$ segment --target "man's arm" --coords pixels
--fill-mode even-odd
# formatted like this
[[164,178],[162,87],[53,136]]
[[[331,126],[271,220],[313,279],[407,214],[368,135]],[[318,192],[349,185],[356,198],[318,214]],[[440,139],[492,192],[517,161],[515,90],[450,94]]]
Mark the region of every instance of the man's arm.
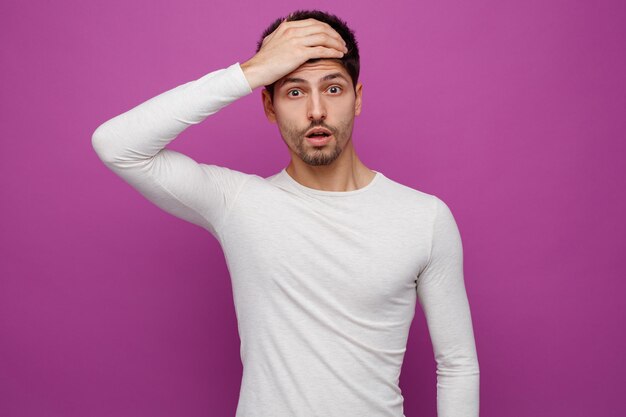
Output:
[[438,417],[479,417],[479,366],[475,344],[470,309],[464,283],[463,268],[463,251],[461,238],[457,225],[449,208],[443,201],[435,196],[436,211],[433,228],[431,254],[428,264],[419,276],[417,282],[417,294],[426,318],[437,366],[437,403]]
[[261,48],[251,59],[240,65],[236,63],[227,68],[214,71],[200,78],[167,91],[100,125],[92,135],[92,145],[101,160],[112,170],[151,201],[169,213],[203,227],[218,237],[220,227],[239,191],[250,175],[214,165],[199,164],[188,156],[164,147],[191,125],[197,124],[235,100],[248,94],[256,87],[271,84],[312,58],[340,58],[346,52],[345,43],[339,34],[327,24],[313,19],[282,22],[274,32],[264,38]]
[[247,174],[214,165],[201,164],[183,154],[164,147],[191,125],[197,124],[235,100],[253,92],[238,62],[227,68],[211,72],[200,78],[178,86],[146,101],[128,111],[109,120],[98,127],[92,135],[92,145],[99,157],[108,167],[152,202],[169,213],[200,226],[215,234],[239,188],[247,178]]

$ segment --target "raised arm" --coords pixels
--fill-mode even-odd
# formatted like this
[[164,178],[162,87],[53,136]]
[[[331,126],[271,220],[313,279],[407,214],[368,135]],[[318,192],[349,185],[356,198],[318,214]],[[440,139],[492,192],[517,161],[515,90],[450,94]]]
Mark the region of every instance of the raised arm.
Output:
[[233,101],[250,93],[258,86],[271,84],[312,58],[340,58],[346,50],[341,36],[327,24],[313,19],[299,21],[282,22],[274,32],[264,38],[260,50],[248,61],[209,73],[198,79],[181,85],[148,100],[100,125],[92,135],[92,144],[100,159],[112,170],[151,201],[169,213],[203,227],[219,238],[221,224],[249,175],[223,167],[198,163],[188,156],[164,147],[191,125],[197,124]]
[[479,417],[479,366],[475,344],[470,309],[464,283],[463,266],[463,251],[461,238],[457,225],[449,208],[443,201],[435,196],[436,213],[434,222],[431,253],[429,263],[418,277],[417,286],[418,299],[426,318],[437,366],[437,403],[438,417]]
[[214,234],[239,188],[247,178],[247,174],[214,165],[200,164],[188,156],[164,147],[190,126],[199,123],[233,101],[252,92],[238,62],[227,68],[214,71],[196,80],[185,83],[152,98],[100,125],[92,135],[92,145],[99,157],[108,167],[152,202],[169,213],[207,229]]

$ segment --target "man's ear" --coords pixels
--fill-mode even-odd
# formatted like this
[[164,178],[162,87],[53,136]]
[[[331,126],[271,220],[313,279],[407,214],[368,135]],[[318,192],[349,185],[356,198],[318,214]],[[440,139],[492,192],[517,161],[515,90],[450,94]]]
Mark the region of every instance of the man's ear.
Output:
[[263,88],[262,93],[262,100],[265,114],[267,118],[271,123],[275,123],[276,121],[276,117],[272,101],[272,99],[268,90]]
[[356,87],[355,94],[356,95],[355,102],[355,115],[359,115],[361,111],[362,99],[362,87],[363,87],[362,83],[358,82]]

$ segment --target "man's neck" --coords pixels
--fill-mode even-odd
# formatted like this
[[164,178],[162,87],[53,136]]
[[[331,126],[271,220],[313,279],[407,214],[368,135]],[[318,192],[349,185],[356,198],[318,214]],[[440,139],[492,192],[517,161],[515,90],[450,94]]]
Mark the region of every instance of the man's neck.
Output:
[[357,190],[366,186],[372,181],[376,173],[364,165],[355,154],[352,158],[347,158],[343,161],[337,160],[330,165],[316,166],[309,165],[298,159],[292,159],[290,163],[285,169],[290,176],[299,183],[307,187],[320,190],[341,192]]

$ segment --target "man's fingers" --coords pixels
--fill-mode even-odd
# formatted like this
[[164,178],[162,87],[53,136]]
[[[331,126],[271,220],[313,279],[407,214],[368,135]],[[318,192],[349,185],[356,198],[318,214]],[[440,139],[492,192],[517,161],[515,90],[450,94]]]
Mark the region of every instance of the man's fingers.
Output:
[[[275,36],[280,33],[282,36],[287,29],[292,28],[291,30],[301,27],[305,27],[314,25],[316,21],[312,19],[307,19],[300,21],[289,21],[283,20],[274,31],[265,37],[261,45],[263,45],[271,40]],[[298,23],[297,25],[294,23]]]
[[322,22],[312,18],[311,18],[306,19],[293,21],[289,21],[285,20],[278,26],[283,26],[283,25],[291,27],[304,27],[313,25],[318,24],[326,24]]
[[343,42],[343,39],[339,33],[328,24],[317,20],[312,18],[296,21],[283,21],[280,26],[284,26],[283,31],[293,27],[295,33],[299,36],[304,36],[315,33],[322,32],[326,33],[330,36],[334,37]]
[[322,46],[330,48],[333,48],[342,52],[346,51],[344,42],[333,37],[325,33],[316,33],[308,36],[304,36],[297,39],[305,46]]
[[337,41],[340,46],[345,45],[345,42],[341,36],[333,29],[321,28],[317,26],[311,26],[295,29],[294,32],[295,36],[300,37],[304,37],[316,35],[324,35],[328,37]]
[[313,47],[307,48],[309,59],[314,58],[343,58],[344,53],[337,50],[333,48],[329,48],[320,46]]

